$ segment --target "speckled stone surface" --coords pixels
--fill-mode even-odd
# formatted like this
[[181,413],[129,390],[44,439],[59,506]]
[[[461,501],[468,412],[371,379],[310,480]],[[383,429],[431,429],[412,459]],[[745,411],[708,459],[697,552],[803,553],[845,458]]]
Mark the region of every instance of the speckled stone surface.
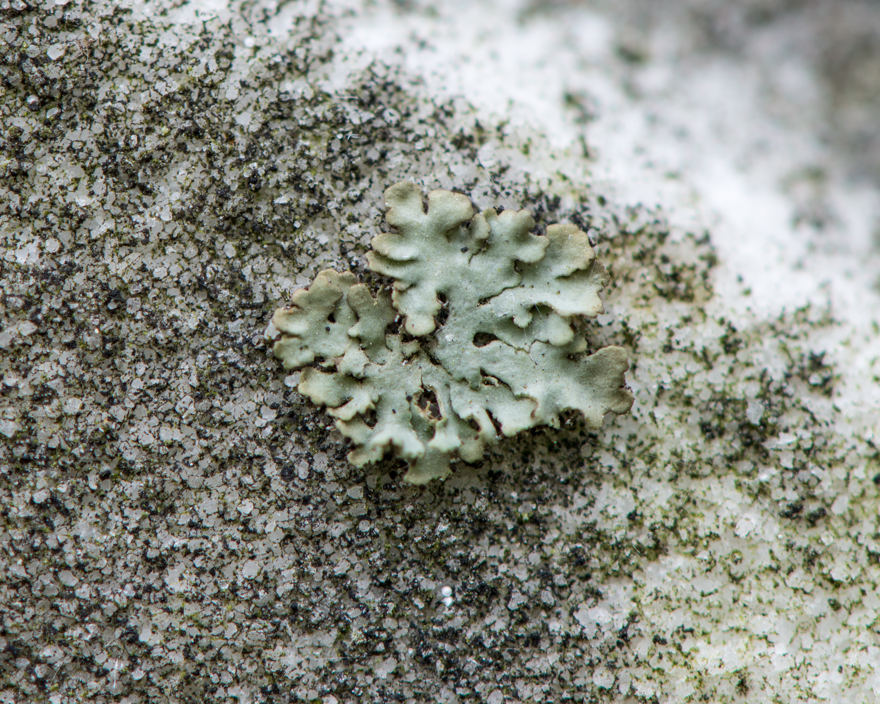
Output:
[[[554,148],[540,132],[487,120],[462,100],[431,97],[413,72],[348,51],[341,37],[360,11],[307,2],[235,5],[222,19],[180,18],[176,5],[0,1],[0,668],[0,702],[465,702],[864,702],[879,694],[880,456],[865,416],[842,414],[839,390],[856,388],[832,345],[857,345],[869,370],[871,350],[829,306],[809,302],[768,315],[750,310],[746,285],[718,292],[722,262],[710,231],[671,225],[664,210],[618,199],[583,172],[554,172]],[[528,207],[540,225],[569,221],[589,230],[612,277],[604,315],[588,329],[591,345],[623,344],[633,358],[634,411],[591,433],[577,417],[502,444],[475,467],[461,465],[448,481],[418,488],[401,484],[403,465],[389,460],[359,471],[344,461],[348,448],[328,417],[299,397],[263,338],[272,311],[324,267],[347,269],[378,285],[363,262],[370,238],[384,228],[380,193],[401,178],[465,193],[480,207]],[[589,144],[582,142],[574,157],[588,164]],[[416,12],[400,2],[389,12]]]

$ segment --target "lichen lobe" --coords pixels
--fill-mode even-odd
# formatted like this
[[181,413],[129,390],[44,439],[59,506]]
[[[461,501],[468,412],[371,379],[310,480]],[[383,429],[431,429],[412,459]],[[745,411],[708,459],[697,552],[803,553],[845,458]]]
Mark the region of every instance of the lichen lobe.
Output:
[[[349,272],[321,271],[309,288],[295,292],[290,305],[275,312],[272,324],[282,334],[273,351],[288,370],[305,367],[297,390],[317,404],[327,408],[340,432],[355,445],[348,459],[357,466],[377,461],[389,452],[409,462],[405,481],[419,485],[449,476],[451,460],[479,461],[488,445],[539,425],[559,426],[561,412],[578,410],[593,429],[601,425],[606,413],[626,414],[634,401],[626,385],[627,353],[620,347],[606,347],[590,355],[578,322],[603,312],[599,293],[609,280],[586,235],[573,225],[551,225],[544,236],[531,233],[536,223],[526,210],[497,213],[492,209],[476,214],[466,196],[438,189],[428,194],[426,210],[419,187],[404,181],[385,190],[386,220],[395,231],[373,237],[368,268],[395,280],[392,291],[374,295]],[[440,325],[437,318],[445,306],[447,314]]]

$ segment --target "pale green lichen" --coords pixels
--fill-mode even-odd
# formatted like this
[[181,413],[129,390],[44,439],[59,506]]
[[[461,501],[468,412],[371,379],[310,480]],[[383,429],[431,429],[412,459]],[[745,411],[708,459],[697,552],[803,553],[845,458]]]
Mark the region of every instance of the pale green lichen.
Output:
[[607,412],[626,413],[634,401],[623,379],[629,360],[621,347],[606,347],[590,355],[578,322],[603,312],[599,293],[609,280],[585,233],[572,225],[551,225],[545,236],[530,234],[536,223],[527,211],[497,213],[491,209],[475,215],[467,197],[440,189],[429,193],[427,212],[419,188],[403,181],[386,190],[387,222],[397,231],[376,235],[368,259],[369,269],[396,279],[392,292],[381,291],[375,296],[349,272],[322,271],[309,288],[294,292],[291,306],[276,311],[272,322],[282,336],[273,349],[288,370],[304,367],[298,391],[328,409],[341,433],[357,446],[348,456],[357,467],[378,460],[389,450],[410,463],[405,480],[419,485],[450,474],[450,460],[479,461],[487,445],[538,425],[558,426],[560,413],[578,409],[592,428],[600,427]]

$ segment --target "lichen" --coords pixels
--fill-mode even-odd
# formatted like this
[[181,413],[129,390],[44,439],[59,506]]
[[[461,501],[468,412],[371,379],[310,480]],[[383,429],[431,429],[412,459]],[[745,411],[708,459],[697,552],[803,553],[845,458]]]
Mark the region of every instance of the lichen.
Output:
[[550,225],[545,235],[531,234],[536,224],[527,210],[475,213],[467,197],[440,189],[428,194],[426,211],[419,188],[403,181],[385,191],[386,221],[397,231],[377,234],[367,259],[370,270],[395,279],[393,289],[373,295],[351,272],[322,271],[309,288],[294,292],[291,306],[275,312],[272,323],[282,334],[273,351],[288,370],[305,367],[297,390],[334,416],[337,429],[356,446],[348,458],[356,467],[381,459],[389,450],[410,464],[404,480],[417,484],[448,476],[452,459],[477,462],[487,446],[537,425],[559,426],[561,412],[579,410],[593,429],[601,426],[606,413],[626,414],[634,401],[623,379],[629,363],[624,349],[610,345],[589,355],[581,322],[604,311],[599,295],[609,278],[596,257],[587,234],[573,225]]

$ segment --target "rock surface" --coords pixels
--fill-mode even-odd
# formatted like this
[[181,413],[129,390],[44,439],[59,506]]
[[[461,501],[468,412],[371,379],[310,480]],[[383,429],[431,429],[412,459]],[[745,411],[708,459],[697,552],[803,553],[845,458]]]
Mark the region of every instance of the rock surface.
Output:
[[[0,702],[360,702],[615,702],[866,701],[880,694],[880,581],[877,292],[878,160],[868,125],[876,115],[877,41],[871,3],[847,2],[833,36],[859,39],[851,53],[813,41],[830,21],[816,2],[679,3],[677,12],[646,12],[641,2],[374,3],[150,3],[2,1],[0,17]],[[539,225],[569,221],[590,232],[611,275],[604,315],[586,331],[592,348],[621,344],[633,358],[634,411],[591,433],[579,420],[503,443],[477,467],[462,466],[443,484],[407,487],[395,461],[355,470],[344,459],[349,449],[323,413],[302,402],[262,335],[275,307],[328,266],[380,283],[364,266],[369,241],[382,227],[381,192],[402,179],[467,194],[479,209],[528,206]]]

